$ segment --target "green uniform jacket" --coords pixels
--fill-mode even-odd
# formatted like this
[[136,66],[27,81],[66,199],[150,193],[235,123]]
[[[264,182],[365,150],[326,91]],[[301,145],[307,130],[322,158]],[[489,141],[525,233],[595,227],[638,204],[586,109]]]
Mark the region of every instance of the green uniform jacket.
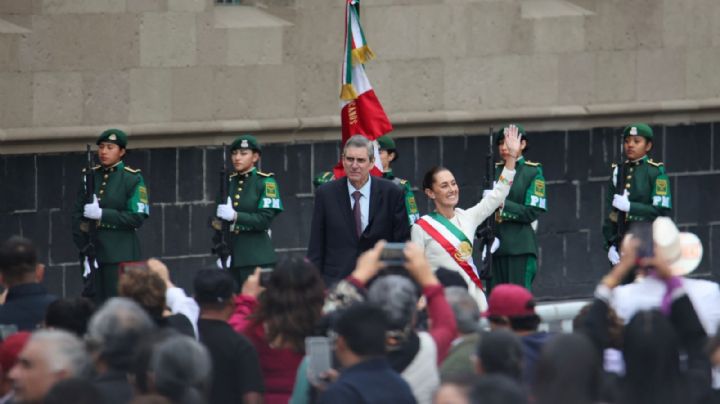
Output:
[[392,170],[390,170],[383,173],[383,177],[393,182],[404,190],[405,200],[405,204],[409,221],[411,227],[420,217],[420,215],[412,188],[411,184],[407,180],[395,177]]
[[[97,227],[97,240],[96,249],[97,261],[101,264],[111,264],[129,261],[135,261],[140,259],[140,244],[136,232],[143,222],[149,215],[149,203],[147,189],[140,171],[127,167],[122,161],[110,168],[105,168],[98,166],[93,168],[95,192],[102,210],[102,216]],[[83,217],[85,187],[81,185],[73,212],[73,238],[76,245],[81,249],[87,241],[87,219]]]
[[[626,215],[626,222],[652,221],[659,216],[668,216],[672,208],[671,191],[669,179],[665,172],[663,163],[655,162],[646,156],[634,162],[626,161],[624,165],[625,176],[625,187],[629,192],[630,210]],[[603,228],[606,249],[616,242],[617,235],[617,210],[612,207],[613,196],[616,192],[617,168],[613,163],[613,174],[610,181],[606,198],[606,212]]]
[[263,173],[254,168],[245,174],[234,173],[229,176],[228,192],[237,215],[235,223],[231,226],[232,240],[232,267],[259,266],[273,264],[278,261],[268,233],[273,219],[283,210],[277,183],[271,174]]
[[[539,215],[547,210],[546,201],[545,181],[540,164],[528,161],[521,157],[516,163],[516,173],[509,194],[505,200],[501,214],[496,216],[497,222],[496,235],[500,240],[500,246],[494,256],[507,256],[527,254],[537,255],[537,244],[535,232],[531,225]],[[497,163],[495,178],[498,179],[504,167],[504,163]]]

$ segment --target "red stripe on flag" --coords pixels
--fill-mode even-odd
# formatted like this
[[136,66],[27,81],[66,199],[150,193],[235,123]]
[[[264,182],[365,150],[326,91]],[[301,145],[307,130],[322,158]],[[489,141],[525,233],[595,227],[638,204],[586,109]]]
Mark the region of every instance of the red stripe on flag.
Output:
[[342,132],[342,143],[344,144],[348,138],[354,135],[359,134],[363,135],[369,139],[373,140],[393,130],[393,128],[374,91],[372,89],[359,95],[357,99],[350,102],[343,107],[341,112]]

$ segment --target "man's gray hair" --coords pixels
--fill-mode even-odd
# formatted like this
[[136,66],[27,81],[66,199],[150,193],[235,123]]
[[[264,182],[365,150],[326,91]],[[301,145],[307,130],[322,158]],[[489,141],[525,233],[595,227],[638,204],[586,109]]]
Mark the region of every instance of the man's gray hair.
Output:
[[372,161],[374,160],[374,147],[372,142],[363,135],[354,135],[348,139],[345,144],[343,150],[343,156],[346,150],[350,147],[361,148],[366,148],[368,155],[369,160]]
[[461,334],[470,334],[478,331],[479,327],[480,311],[476,300],[471,296],[466,288],[455,286],[445,288],[444,293],[447,300],[452,309],[456,319],[458,329]]
[[43,348],[44,356],[49,368],[54,372],[62,371],[66,371],[70,373],[69,377],[84,377],[89,376],[91,368],[90,358],[82,341],[74,335],[64,330],[53,329],[35,331],[29,339],[28,343],[38,344]]
[[373,282],[368,291],[367,300],[379,306],[386,314],[389,322],[390,330],[402,331],[409,327],[413,326],[412,322],[415,318],[417,303],[419,296],[418,290],[414,283],[406,277],[398,275],[387,275],[380,278]]
[[180,335],[174,335],[160,342],[154,347],[150,363],[150,369],[154,375],[155,389],[164,396],[179,400],[183,397],[192,396],[201,396],[208,389],[211,378],[212,367],[210,354],[204,346],[188,336]]
[[109,299],[91,318],[88,327],[87,339],[91,349],[99,352],[101,359],[105,361],[108,366],[114,369],[127,370],[131,363],[132,357],[136,344],[144,337],[150,334],[156,326],[144,309],[130,299],[119,297]]

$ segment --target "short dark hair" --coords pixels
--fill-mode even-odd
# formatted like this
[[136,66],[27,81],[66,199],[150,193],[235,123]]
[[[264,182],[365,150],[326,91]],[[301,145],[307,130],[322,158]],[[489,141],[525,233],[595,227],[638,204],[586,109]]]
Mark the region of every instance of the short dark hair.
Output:
[[518,338],[510,331],[501,329],[482,334],[480,341],[477,347],[476,355],[480,359],[482,367],[486,374],[501,374],[509,377],[515,380],[520,380],[522,368],[522,347]]
[[362,356],[379,356],[385,354],[385,338],[388,327],[387,319],[383,310],[379,307],[370,303],[358,303],[341,312],[336,320],[334,327],[336,333],[344,338],[350,350],[357,355]]
[[473,387],[471,394],[471,403],[476,404],[528,404],[527,395],[523,390],[519,383],[503,375],[487,375],[479,378]]
[[38,261],[36,248],[31,240],[18,236],[12,236],[0,246],[0,272],[4,278],[5,282],[12,283],[22,280],[24,276],[34,272],[37,266]]
[[541,318],[537,314],[533,314],[533,315],[513,317],[509,317],[510,326],[513,331],[536,331],[541,322]]
[[423,182],[422,183],[423,189],[432,189],[432,185],[434,184],[436,174],[443,171],[450,171],[446,167],[440,166],[433,166],[430,170],[426,172],[423,178]]
[[45,318],[45,326],[51,328],[63,329],[73,333],[79,337],[83,337],[87,331],[87,326],[90,318],[95,310],[95,306],[93,302],[86,298],[80,297],[68,298],[59,299],[51,303],[47,308]]

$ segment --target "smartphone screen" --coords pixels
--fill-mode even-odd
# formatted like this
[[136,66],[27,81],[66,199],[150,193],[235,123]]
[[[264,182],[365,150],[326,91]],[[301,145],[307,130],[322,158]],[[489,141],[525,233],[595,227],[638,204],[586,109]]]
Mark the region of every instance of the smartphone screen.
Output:
[[260,276],[259,280],[260,286],[265,287],[269,285],[271,274],[272,276],[273,268],[271,267],[262,267],[260,270]]
[[640,241],[640,245],[638,247],[637,254],[638,258],[646,258],[654,256],[654,245],[652,227],[652,222],[633,222],[628,232],[628,233]]
[[380,256],[380,260],[384,262],[388,267],[403,267],[405,262],[405,257],[404,253],[405,243],[387,243],[383,249]]
[[312,337],[306,337],[305,341],[306,355],[308,359],[307,371],[309,380],[315,382],[320,382],[320,375],[331,368],[332,364],[332,356],[330,343],[330,339],[327,337],[321,337],[314,336]]

